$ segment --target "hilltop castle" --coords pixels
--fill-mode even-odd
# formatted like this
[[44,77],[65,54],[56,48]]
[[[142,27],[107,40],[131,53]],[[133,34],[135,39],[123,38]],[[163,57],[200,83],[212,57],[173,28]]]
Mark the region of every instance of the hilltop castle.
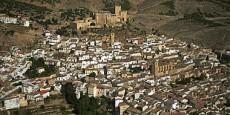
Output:
[[119,5],[115,5],[115,14],[112,14],[112,13],[108,11],[104,11],[96,12],[96,24],[102,26],[113,26],[119,23],[123,23],[127,21],[128,20],[127,11],[123,11],[121,10],[121,6]]
[[75,21],[77,28],[77,30],[85,30],[89,28],[100,27],[111,26],[109,27],[120,26],[124,23],[127,22],[128,18],[128,15],[127,10],[123,11],[122,12],[121,5],[117,4],[115,4],[115,9],[114,7],[115,13],[115,14],[112,13],[108,11],[103,11],[95,12],[95,19],[91,18],[93,17],[83,18],[85,19]]

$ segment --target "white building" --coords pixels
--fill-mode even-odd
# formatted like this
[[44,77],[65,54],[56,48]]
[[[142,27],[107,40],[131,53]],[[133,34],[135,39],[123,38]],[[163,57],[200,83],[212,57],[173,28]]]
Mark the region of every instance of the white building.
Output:
[[19,98],[13,98],[11,99],[6,99],[4,102],[4,106],[6,110],[13,109],[20,108],[20,103]]
[[29,27],[30,25],[30,21],[26,20],[26,22],[25,20],[23,26],[25,27]]
[[0,18],[0,22],[7,24],[17,24],[17,20],[18,22],[17,18],[7,17],[3,16],[1,17]]

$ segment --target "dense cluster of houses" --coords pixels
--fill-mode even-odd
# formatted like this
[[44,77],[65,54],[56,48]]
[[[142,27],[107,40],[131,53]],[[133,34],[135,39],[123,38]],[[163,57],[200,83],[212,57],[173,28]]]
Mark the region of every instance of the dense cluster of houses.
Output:
[[[72,82],[76,90],[76,97],[79,99],[82,93],[91,97],[98,97],[105,96],[114,99],[117,113],[124,115],[169,114],[188,114],[196,112],[204,114],[223,114],[230,111],[230,108],[226,107],[227,100],[226,96],[230,94],[229,83],[229,79],[224,74],[224,66],[220,64],[215,53],[211,50],[201,48],[196,45],[187,43],[164,36],[148,35],[144,37],[127,38],[126,41],[120,41],[115,37],[114,33],[104,36],[98,35],[94,35],[77,38],[63,38],[48,31],[46,31],[44,35],[43,49],[38,49],[26,54],[14,47],[11,52],[2,52],[0,68],[0,80],[6,83],[0,86],[0,99],[3,103],[0,107],[1,110],[7,110],[30,106],[36,106],[44,104],[44,100],[51,95],[55,95],[60,94],[61,85],[66,82]],[[55,66],[57,70],[55,74],[48,76],[43,76],[38,78],[28,79],[25,73],[31,66],[32,62],[27,59],[31,57],[44,58],[45,64]],[[182,81],[189,78],[198,79],[184,85],[176,84],[176,81]],[[42,72],[46,70],[37,69],[37,71]]]

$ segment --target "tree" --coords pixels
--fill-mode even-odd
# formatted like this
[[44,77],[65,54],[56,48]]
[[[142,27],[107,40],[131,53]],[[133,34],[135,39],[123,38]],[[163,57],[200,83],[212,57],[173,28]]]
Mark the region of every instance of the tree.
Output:
[[55,18],[52,18],[52,24],[57,24],[58,22],[59,21]]
[[35,62],[34,60],[34,64],[38,67],[43,67],[45,64],[45,60],[42,58],[38,58]]
[[77,104],[77,98],[76,97],[75,90],[72,83],[69,82],[67,83],[63,85],[62,84],[61,91],[61,92],[64,96],[67,102],[68,103],[74,105],[75,105],[76,102]]
[[129,68],[132,73],[138,73],[142,71],[143,71],[141,67],[136,67],[132,68],[131,65]]
[[131,8],[130,3],[128,0],[121,0],[121,4],[122,10],[129,10]]
[[85,78],[81,78],[80,81],[84,83],[86,82]]
[[96,77],[96,73],[94,72],[93,72],[89,74],[89,77]]
[[185,85],[191,82],[191,78],[182,78],[180,79],[176,79],[175,83],[178,84]]
[[206,60],[209,61],[209,56],[206,56]]
[[[56,71],[56,69],[54,65],[47,65],[45,64],[45,60],[42,58],[40,58],[36,59],[32,57],[28,60],[32,61],[32,65],[29,70],[26,71],[25,75],[31,78],[42,77],[51,75],[55,73]],[[37,68],[38,68],[41,67],[45,69],[45,71],[41,73],[38,73]]]
[[0,65],[1,65],[5,62],[3,60],[0,60]]
[[8,35],[13,36],[15,32],[14,30],[10,30],[6,32],[5,35]]
[[103,67],[104,71],[104,74],[107,78],[107,67],[105,66]]
[[103,2],[105,5],[105,9],[103,10],[107,10],[111,12],[112,13],[114,13],[114,8],[115,4],[114,0],[103,0]]
[[73,113],[80,115],[106,115],[111,114],[111,111],[107,111],[110,109],[113,109],[113,106],[114,104],[112,100],[108,98],[104,97],[99,98],[89,97],[88,95],[84,95],[81,93],[80,99],[77,99],[76,97],[75,90],[72,83],[67,83],[63,85],[62,84],[61,92],[64,96],[67,102],[74,108]]
[[62,36],[69,36],[69,34],[68,30],[69,26],[65,26],[67,27],[61,27],[61,28],[56,30],[55,33]]

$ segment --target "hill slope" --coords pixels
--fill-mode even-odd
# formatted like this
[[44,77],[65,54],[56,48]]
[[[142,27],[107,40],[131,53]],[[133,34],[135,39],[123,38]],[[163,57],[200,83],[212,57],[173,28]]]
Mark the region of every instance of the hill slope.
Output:
[[138,8],[137,14],[133,15],[133,17],[135,20],[135,24],[143,29],[150,30],[153,28],[156,28],[165,33],[169,34],[173,36],[190,42],[194,42],[205,47],[215,48],[226,48],[230,49],[230,8],[230,0],[146,0],[140,4]]
[[[153,27],[154,28],[178,38],[189,41],[190,42],[194,42],[205,47],[216,48],[230,48],[229,41],[230,43],[230,29],[230,0],[129,0],[131,8],[129,12],[133,21],[134,25],[147,31],[151,31]],[[38,2],[41,1],[50,1],[48,0],[32,0],[36,2],[32,2],[30,0],[17,0],[33,4],[38,5],[46,6],[51,9],[60,9],[82,7],[86,7],[94,11],[100,10],[104,8],[103,0],[53,0],[58,2],[54,5],[45,3]]]
[[105,7],[104,6],[103,0],[18,0],[16,1],[24,2],[35,5],[40,6],[44,6],[48,8],[53,10],[66,9],[72,9],[82,7],[84,7],[94,11],[95,10],[99,10]]

